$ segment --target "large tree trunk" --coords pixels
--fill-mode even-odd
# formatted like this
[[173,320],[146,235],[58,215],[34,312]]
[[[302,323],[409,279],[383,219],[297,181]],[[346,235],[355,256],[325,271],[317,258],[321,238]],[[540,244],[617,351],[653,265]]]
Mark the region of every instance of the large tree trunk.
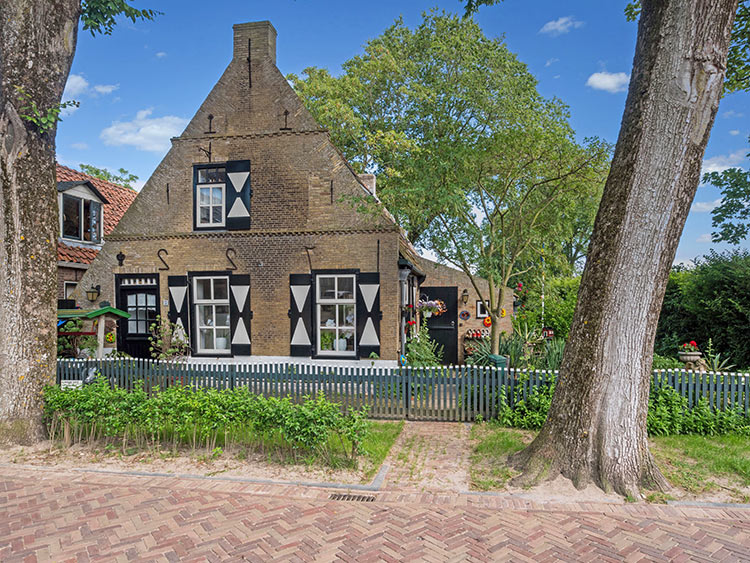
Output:
[[21,116],[33,114],[29,102],[18,93],[17,86],[28,94],[42,114],[59,105],[75,51],[80,4],[79,0],[1,0],[0,9],[0,441],[24,442],[39,436],[42,430],[41,388],[54,380],[56,357],[56,322],[58,213],[55,171],[55,127],[45,132]]
[[524,472],[519,480],[528,482],[564,474],[579,488],[593,482],[605,490],[613,490],[625,495],[637,495],[641,487],[664,488],[668,486],[650,454],[646,428],[647,409],[654,337],[668,276],[688,212],[699,182],[702,160],[721,94],[731,29],[738,0],[644,0],[630,86],[617,147],[595,224],[568,344],[566,348],[559,380],[546,423],[532,444],[513,458],[513,463]]

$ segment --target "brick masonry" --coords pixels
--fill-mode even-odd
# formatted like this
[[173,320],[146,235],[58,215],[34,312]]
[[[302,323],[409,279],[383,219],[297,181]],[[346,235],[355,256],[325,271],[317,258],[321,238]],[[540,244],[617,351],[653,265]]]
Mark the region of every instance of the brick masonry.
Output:
[[[380,300],[383,317],[380,324],[381,358],[396,359],[399,352],[398,263],[400,232],[386,215],[376,217],[358,212],[351,200],[369,194],[329,139],[329,135],[312,118],[275,65],[275,31],[268,21],[235,26],[235,56],[182,135],[172,140],[172,147],[102,248],[82,282],[82,286],[101,285],[101,298],[115,303],[114,276],[119,273],[159,273],[161,313],[166,316],[168,299],[167,276],[228,269],[227,248],[235,250],[236,273],[251,274],[250,298],[254,315],[251,328],[253,354],[282,356],[290,354],[289,275],[317,269],[358,269],[363,272],[380,272]],[[209,162],[203,150],[210,148],[213,162],[251,160],[251,228],[247,231],[194,232],[193,165]],[[156,255],[160,249],[166,250],[167,272]],[[123,267],[118,265],[115,256],[121,252],[126,256]],[[207,115],[213,115],[211,135]],[[252,47],[248,66],[248,39]]]

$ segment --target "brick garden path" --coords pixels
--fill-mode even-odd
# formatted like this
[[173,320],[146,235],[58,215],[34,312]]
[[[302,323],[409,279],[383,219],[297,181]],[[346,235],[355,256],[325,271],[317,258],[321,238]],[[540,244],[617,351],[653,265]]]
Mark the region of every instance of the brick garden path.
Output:
[[385,490],[403,490],[467,492],[469,489],[470,425],[461,423],[414,422],[406,421],[402,432],[385,462],[389,466],[384,485]]
[[244,482],[232,479],[143,476],[6,466],[0,467],[0,562],[25,561],[371,561],[665,561],[750,561],[750,509],[606,504],[541,504],[506,496],[390,491],[374,492],[374,503],[329,501],[330,489]]

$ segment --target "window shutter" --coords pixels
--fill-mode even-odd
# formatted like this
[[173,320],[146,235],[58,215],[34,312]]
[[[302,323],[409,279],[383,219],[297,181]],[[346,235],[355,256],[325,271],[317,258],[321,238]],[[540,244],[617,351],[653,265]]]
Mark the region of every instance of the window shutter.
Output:
[[231,343],[231,351],[233,356],[242,355],[251,355],[251,341],[250,336],[252,312],[250,308],[250,275],[230,275],[230,309]]
[[291,335],[290,348],[290,355],[309,357],[313,355],[314,346],[313,341],[312,310],[314,297],[312,293],[312,278],[310,274],[290,274],[290,307],[289,311]]
[[250,212],[250,201],[252,193],[250,185],[250,160],[241,160],[239,161],[227,161],[226,166],[226,226],[227,230],[245,230],[250,228],[251,217]]
[[356,312],[357,318],[358,358],[368,358],[372,352],[380,356],[380,322],[382,314],[380,310],[380,294],[379,273],[359,273],[357,279],[357,299]]
[[188,276],[168,276],[169,302],[169,307],[168,318],[170,322],[176,324],[179,330],[182,330],[182,336],[189,341],[190,332],[190,304]]

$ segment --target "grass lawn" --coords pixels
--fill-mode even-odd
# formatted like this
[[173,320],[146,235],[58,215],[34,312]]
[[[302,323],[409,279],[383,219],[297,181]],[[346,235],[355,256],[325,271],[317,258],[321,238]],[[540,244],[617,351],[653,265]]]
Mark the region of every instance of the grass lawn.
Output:
[[729,434],[721,436],[679,436],[655,437],[651,438],[652,452],[665,476],[672,485],[694,495],[714,492],[723,489],[739,502],[750,502],[747,490],[750,485],[750,437]]
[[370,430],[362,445],[362,450],[370,466],[367,468],[362,481],[370,481],[380,468],[385,458],[403,429],[404,421],[397,421],[395,422],[373,422]]
[[[680,497],[696,497],[713,498],[717,493],[735,502],[750,502],[750,438],[738,435],[708,436],[687,435],[689,436],[651,437],[651,449],[659,466],[668,480],[675,489],[671,494],[656,492],[647,492],[646,499],[651,502],[661,502]],[[516,473],[505,464],[509,455],[520,450],[534,438],[535,432],[502,427],[494,424],[477,424],[472,427],[471,437],[474,442],[471,458],[470,478],[472,489],[483,491],[505,489],[508,482]]]

